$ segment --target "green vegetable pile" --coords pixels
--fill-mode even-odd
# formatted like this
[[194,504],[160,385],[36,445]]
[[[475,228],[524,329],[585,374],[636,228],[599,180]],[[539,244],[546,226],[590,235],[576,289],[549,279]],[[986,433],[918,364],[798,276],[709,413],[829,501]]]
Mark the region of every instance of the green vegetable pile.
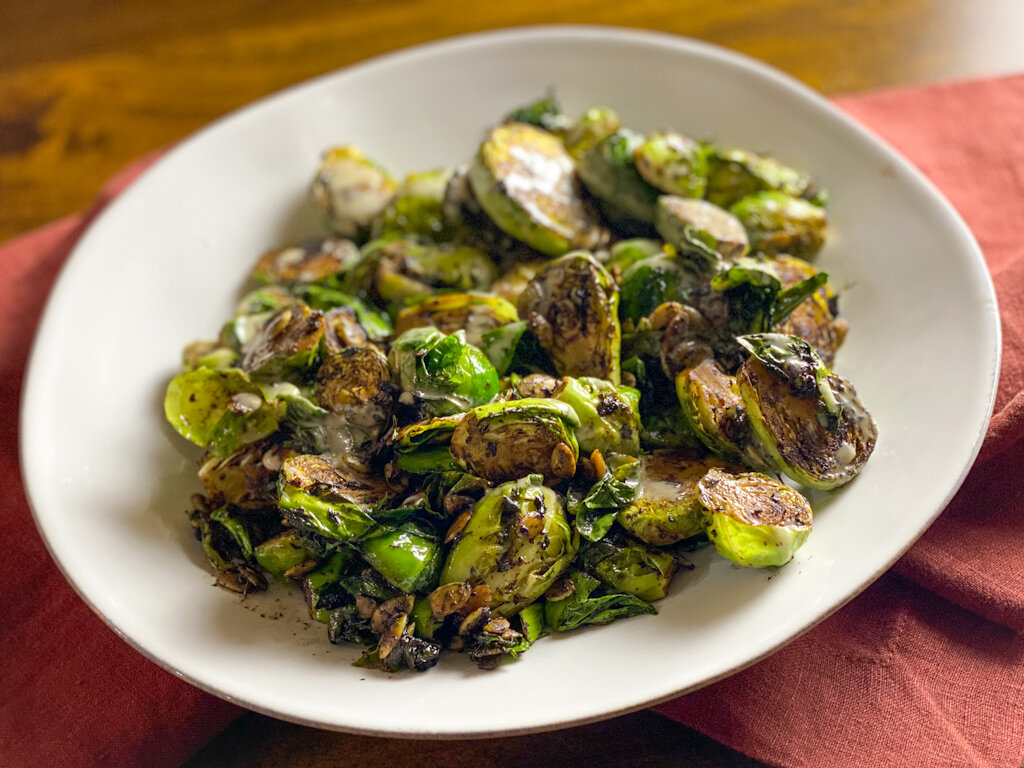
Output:
[[252,288],[214,340],[189,344],[164,400],[167,419],[182,436],[205,449],[189,519],[220,585],[244,595],[275,579],[301,587],[311,616],[326,625],[329,641],[362,644],[361,665],[390,671],[429,668],[445,649],[464,652],[484,669],[517,657],[543,635],[653,612],[677,573],[690,567],[685,554],[708,544],[739,567],[777,567],[789,562],[811,532],[812,508],[794,485],[829,490],[852,480],[873,451],[878,431],[850,383],[829,368],[846,333],[835,290],[811,262],[826,238],[825,195],[808,176],[766,156],[704,143],[669,130],[643,135],[624,128],[614,111],[599,106],[573,121],[549,98],[517,110],[486,133],[474,157],[462,167],[414,174],[399,183],[352,145],[327,150],[313,180],[311,199],[323,214],[327,236],[271,250],[256,260]]

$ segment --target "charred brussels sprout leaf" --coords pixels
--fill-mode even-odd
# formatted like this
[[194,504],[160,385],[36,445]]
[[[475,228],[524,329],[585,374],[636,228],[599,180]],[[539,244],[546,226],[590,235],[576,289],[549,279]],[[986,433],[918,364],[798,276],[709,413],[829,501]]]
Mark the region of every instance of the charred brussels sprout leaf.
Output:
[[516,321],[483,333],[481,348],[495,367],[500,377],[510,373],[518,373],[527,374],[537,372],[554,372],[554,366],[548,354],[541,346],[535,335],[528,329],[528,321]]
[[569,576],[573,586],[573,591],[568,597],[557,601],[547,600],[545,607],[545,623],[553,630],[557,632],[569,631],[589,624],[607,624],[616,620],[642,614],[657,614],[656,609],[647,602],[631,594],[622,593],[602,594],[600,581],[580,571],[573,571]]
[[670,583],[678,568],[678,562],[672,555],[644,544],[621,536],[588,543],[581,552],[581,564],[615,591],[631,594],[647,602],[653,602],[665,597]]
[[618,131],[621,127],[621,120],[615,111],[607,107],[598,106],[589,109],[575,122],[566,129],[563,140],[571,156],[578,158],[592,147]]
[[740,565],[755,567],[779,566],[789,562],[810,533],[812,521],[810,505],[800,493],[765,475],[757,473],[732,474],[712,467],[699,482],[700,499],[705,511],[705,524],[708,537],[721,555]]
[[361,549],[365,560],[391,584],[403,592],[407,593],[429,589],[433,586],[441,563],[441,549],[436,535],[413,522],[409,522],[394,530],[364,539],[361,543]]
[[469,170],[469,181],[477,201],[493,222],[506,233],[546,255],[557,256],[576,248],[590,248],[601,244],[607,238],[584,203],[574,171],[573,161],[558,138],[549,132],[525,123],[506,123],[495,128],[487,135]]
[[703,280],[687,260],[676,258],[664,252],[636,262],[623,271],[620,283],[620,316],[635,322],[650,315],[658,306],[666,302],[692,303],[702,288]]
[[405,404],[404,398],[409,398],[429,415],[443,416],[461,412],[490,401],[498,393],[498,375],[490,361],[479,349],[467,343],[463,330],[446,335],[430,326],[406,331],[394,341],[389,354],[389,362],[403,395],[399,401]]
[[278,579],[284,579],[291,570],[300,568],[305,564],[315,562],[318,558],[316,553],[308,547],[299,532],[295,530],[288,530],[257,545],[254,549],[254,558],[260,566]]
[[175,377],[169,384],[164,403],[165,416],[172,426],[184,437],[195,444],[205,447],[217,456],[227,456],[242,446],[262,439],[276,432],[284,411],[282,404],[265,400],[258,386],[252,382],[244,372],[235,369],[219,370],[201,368]]
[[573,430],[579,427],[579,419],[571,407],[559,401],[550,399],[526,398],[480,406],[467,413],[452,433],[451,452],[466,470],[489,481],[500,483],[535,474],[553,482],[572,477],[575,473],[579,450]]
[[452,455],[450,448],[452,434],[462,417],[462,413],[454,416],[438,417],[425,422],[410,424],[398,430],[393,443],[397,465],[405,471],[419,474],[460,469],[460,466]]
[[877,426],[849,382],[828,369],[807,342],[795,337],[776,334],[762,334],[738,339],[753,354],[737,372],[739,390],[759,444],[778,469],[799,483],[813,488],[830,489],[845,484],[858,474],[873,451],[877,438]]
[[596,541],[607,534],[620,512],[634,501],[637,496],[640,480],[640,462],[632,457],[609,455],[606,473],[584,494],[577,492],[570,492],[568,499],[569,511],[575,516],[575,527],[583,538],[590,541]]
[[467,582],[473,585],[487,585],[491,594],[490,609],[499,615],[510,616],[541,597],[575,557],[578,547],[578,538],[566,519],[563,501],[555,492],[544,486],[538,474],[494,487],[475,505],[470,519],[449,553],[440,577],[440,583]]
[[570,376],[591,376],[619,383],[619,358],[621,339],[618,318],[618,291],[610,275],[588,253],[575,252],[554,260],[533,279],[520,295],[518,302],[519,315],[549,354],[558,374]]
[[348,604],[330,612],[328,620],[328,639],[332,644],[351,643],[366,646],[374,646],[378,639],[372,631],[369,618],[362,616],[355,604]]
[[569,125],[569,120],[563,112],[556,98],[550,94],[534,102],[512,110],[505,118],[504,123],[523,123],[535,126],[550,132],[558,132],[563,130]]
[[379,217],[373,223],[372,238],[407,237],[412,236],[435,242],[451,240],[455,233],[455,228],[446,221],[443,208],[445,190],[452,173],[450,169],[437,169],[420,173],[411,174],[404,180],[396,196]]

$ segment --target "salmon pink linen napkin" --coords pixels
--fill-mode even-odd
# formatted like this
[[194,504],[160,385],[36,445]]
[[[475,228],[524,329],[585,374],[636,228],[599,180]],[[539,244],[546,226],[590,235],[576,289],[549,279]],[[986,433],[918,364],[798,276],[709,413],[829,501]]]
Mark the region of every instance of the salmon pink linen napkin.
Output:
[[[838,104],[900,149],[938,185],[962,214],[980,242],[996,285],[1003,321],[1003,368],[993,421],[976,466],[953,503],[896,567],[841,611],[775,655],[724,681],[659,706],[658,710],[762,761],[795,768],[988,766],[1018,768],[1024,758],[1024,456],[1024,238],[1019,234],[1024,206],[1024,80],[1024,76],[846,98]],[[93,216],[153,160],[151,156],[125,170],[109,184],[91,212],[67,218],[0,246],[0,403],[0,468],[9,488],[0,505],[6,545],[0,563],[0,600],[5,616],[0,625],[0,764],[9,768],[59,764],[66,768],[105,766],[160,768],[178,765],[242,711],[184,683],[138,654],[111,632],[72,591],[50,559],[33,526],[21,484],[15,440],[23,370],[43,302],[61,264]]]

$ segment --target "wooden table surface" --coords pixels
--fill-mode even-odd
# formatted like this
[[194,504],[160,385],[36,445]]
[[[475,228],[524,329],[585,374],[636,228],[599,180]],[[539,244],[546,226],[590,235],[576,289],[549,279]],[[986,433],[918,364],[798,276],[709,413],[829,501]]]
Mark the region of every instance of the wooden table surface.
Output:
[[[829,94],[1024,70],[1024,3],[1007,0],[641,0],[619,4],[586,0],[520,0],[506,5],[435,0],[180,0],[162,4],[143,0],[7,0],[0,4],[0,241],[87,206],[104,180],[130,160],[182,137],[232,109],[291,84],[403,46],[482,29],[541,23],[597,23],[654,29],[702,39],[754,56]],[[680,766],[728,768],[761,765],[681,726],[644,711],[601,723],[543,735],[458,742],[409,742],[318,731],[248,714],[188,761],[187,768],[309,768],[325,766],[389,767],[398,764],[453,768],[565,766]]]

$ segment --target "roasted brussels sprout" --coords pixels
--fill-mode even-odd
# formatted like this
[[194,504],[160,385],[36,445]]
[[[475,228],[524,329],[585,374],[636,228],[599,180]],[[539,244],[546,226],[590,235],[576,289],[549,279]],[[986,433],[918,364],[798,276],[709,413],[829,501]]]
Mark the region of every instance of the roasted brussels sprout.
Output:
[[761,334],[739,338],[752,355],[738,370],[737,379],[741,396],[759,445],[779,470],[798,482],[811,488],[830,489],[847,483],[860,472],[873,450],[877,439],[877,426],[858,398],[852,384],[828,369],[808,343],[799,338],[777,334]]
[[258,442],[242,446],[227,456],[218,456],[210,452],[201,462],[198,475],[209,504],[213,506],[229,505],[243,509],[261,509],[276,507],[276,489],[278,472],[284,460],[295,454],[294,450],[265,439]]
[[580,425],[574,429],[580,452],[586,456],[596,450],[606,453],[612,452],[634,456],[639,455],[640,422],[639,417],[639,392],[634,388],[622,385],[615,385],[603,379],[584,377],[577,378],[565,377],[553,396],[572,407],[579,419]]
[[675,379],[677,394],[684,416],[693,431],[709,450],[726,459],[739,462],[744,456],[751,437],[750,425],[744,403],[738,392],[735,379],[724,372],[718,362],[711,357],[699,364],[678,374]]
[[403,392],[399,399],[403,405],[414,406],[430,416],[451,415],[488,402],[498,393],[498,376],[492,364],[479,349],[467,343],[463,330],[447,335],[430,326],[406,331],[393,342],[388,359],[397,383]]
[[774,190],[768,190],[740,199],[728,209],[741,223],[747,232],[751,251],[767,256],[783,253],[802,258],[809,258],[816,254],[825,241],[826,216],[824,209],[805,200]]
[[450,240],[454,236],[456,227],[450,225],[446,220],[443,208],[445,191],[452,174],[451,169],[437,169],[408,175],[400,186],[396,196],[384,211],[382,215],[373,222],[372,238],[405,237],[416,237],[437,242]]
[[[329,352],[334,352],[343,347],[350,346],[366,346],[362,343],[355,343],[364,337],[370,341],[381,342],[391,337],[393,333],[393,328],[390,318],[380,310],[360,299],[333,288],[315,284],[298,287],[297,292],[308,305],[325,313],[325,341]],[[352,318],[358,327],[354,327]]]
[[808,537],[812,523],[811,509],[805,498],[797,491],[763,474],[757,473],[733,474],[712,467],[697,484],[705,514],[705,527],[709,539],[721,555],[740,565],[755,567],[779,566],[789,562]]
[[269,317],[254,337],[242,348],[241,367],[255,378],[277,380],[304,376],[317,367],[324,330],[323,314],[303,304],[293,304],[278,311]]
[[494,128],[486,137],[469,170],[469,180],[476,199],[495,224],[510,235],[545,254],[557,256],[576,248],[595,248],[607,241],[607,234],[600,227],[582,199],[571,158],[557,137],[546,131],[525,123],[507,123]]
[[607,107],[598,106],[587,110],[579,119],[566,128],[563,139],[567,149],[572,157],[577,158],[594,146],[618,131],[621,127],[621,120],[615,111]]
[[600,210],[615,227],[631,234],[646,234],[655,220],[655,205],[661,192],[644,180],[636,166],[635,153],[643,144],[643,137],[626,129],[622,129],[578,154],[577,168],[580,179],[589,192],[600,201]]
[[673,378],[681,372],[693,367],[714,356],[718,334],[698,309],[691,306],[686,306],[676,302],[667,302],[655,308],[649,319],[653,331],[658,333],[658,354],[662,369],[666,375]]
[[557,100],[553,94],[549,94],[539,100],[512,110],[504,119],[504,123],[523,123],[535,126],[556,134],[564,130],[570,122],[563,112]]
[[519,296],[517,310],[542,346],[549,354],[558,373],[570,376],[591,376],[619,383],[620,329],[618,319],[618,292],[610,275],[586,252],[573,252],[553,261],[534,278]]
[[795,197],[802,197],[818,204],[823,204],[827,196],[823,191],[817,189],[810,177],[795,170],[770,157],[738,149],[710,148],[709,158],[710,172],[706,195],[708,201],[726,209],[742,198],[761,191],[776,190]]
[[343,239],[306,240],[308,241],[268,251],[262,255],[255,265],[252,275],[255,280],[262,283],[291,285],[315,283],[340,275],[354,264],[360,257],[359,249],[352,241]]
[[676,450],[660,450],[645,455],[642,460],[636,500],[618,513],[616,521],[638,540],[657,546],[669,546],[704,532],[703,515],[697,484],[710,468],[726,468],[724,462],[712,457],[697,459],[692,451]]
[[571,488],[567,495],[567,504],[575,526],[583,538],[589,541],[596,541],[604,537],[613,526],[617,514],[636,499],[640,480],[640,461],[633,457],[615,453],[603,454],[599,451],[594,451],[587,460],[598,480],[585,494],[577,488]]
[[533,474],[540,475],[547,481],[555,482],[575,475],[579,449],[573,430],[580,426],[580,421],[573,409],[564,403],[549,399],[522,399],[484,405],[469,411],[456,427],[452,435],[451,450],[455,458],[471,473],[494,483],[500,483]]
[[295,528],[317,534],[331,540],[346,542],[360,538],[372,529],[376,523],[368,511],[389,497],[389,491],[382,479],[372,476],[345,473],[322,456],[302,455],[287,459],[283,464],[279,481],[279,506],[286,521]]
[[437,290],[472,291],[486,290],[497,276],[497,269],[488,257],[473,247],[448,243],[428,244],[408,239],[373,240],[364,247],[362,260],[345,276],[343,287],[346,292],[364,298],[381,306],[401,306],[410,298],[421,297]]
[[491,592],[490,609],[499,615],[510,616],[541,597],[575,558],[578,547],[578,538],[566,519],[563,501],[553,490],[544,486],[541,475],[531,475],[494,487],[474,506],[471,517],[450,551],[441,573],[440,583],[463,582],[486,585]]
[[654,220],[657,231],[665,241],[672,244],[682,256],[689,257],[706,267],[714,265],[718,258],[729,260],[741,257],[748,251],[749,245],[747,233],[738,219],[727,211],[704,200],[685,198],[673,195],[663,195],[657,199]]
[[467,342],[480,348],[483,336],[488,331],[519,320],[515,307],[504,299],[493,296],[465,293],[450,293],[428,297],[405,307],[396,318],[395,333],[400,334],[414,327],[432,326],[446,334],[464,329]]
[[375,454],[392,426],[395,390],[387,360],[381,352],[371,347],[349,347],[341,350],[326,360],[317,373],[316,394],[320,403],[330,414],[326,420],[327,439],[335,455],[354,455],[367,458]]
[[548,259],[515,264],[504,273],[491,285],[490,292],[508,301],[515,307],[519,296],[532,279],[547,265]]
[[690,138],[674,132],[659,132],[647,135],[643,142],[633,153],[637,170],[644,180],[664,193],[689,198],[702,198],[706,189],[708,172],[707,150],[704,146]]
[[[778,333],[797,336],[810,343],[826,365],[831,365],[839,348],[844,340],[848,329],[846,321],[838,315],[837,296],[831,286],[826,282],[811,295],[795,306],[783,322],[772,329]],[[765,266],[773,271],[780,279],[784,288],[789,289],[822,273],[808,263],[794,257],[785,255],[765,260]]]
[[482,338],[480,347],[495,367],[499,375],[554,372],[554,366],[550,356],[533,333],[529,329],[529,324],[526,320],[513,322],[485,332]]
[[397,189],[396,184],[384,170],[367,158],[358,147],[347,145],[333,148],[325,152],[311,188],[312,199],[322,211],[327,225],[333,232],[345,238],[361,239],[366,236],[373,221],[379,217],[394,197]]
[[220,370],[207,368],[200,368],[175,377],[168,385],[164,403],[165,416],[171,425],[186,439],[207,449],[216,456],[228,456],[241,446],[257,442],[275,432],[284,413],[284,403],[266,400],[259,387],[242,371],[235,369]]

